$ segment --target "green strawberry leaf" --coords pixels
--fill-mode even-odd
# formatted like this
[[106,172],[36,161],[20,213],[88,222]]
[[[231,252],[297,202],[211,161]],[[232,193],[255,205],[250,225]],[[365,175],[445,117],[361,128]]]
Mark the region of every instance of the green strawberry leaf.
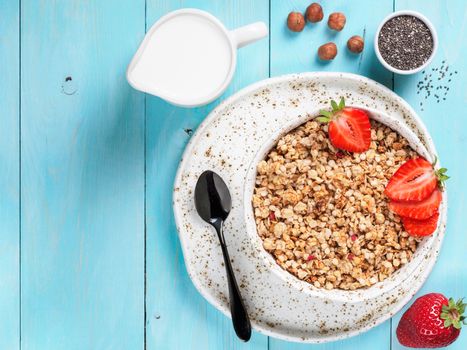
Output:
[[318,121],[325,122],[330,122],[334,115],[345,107],[345,101],[343,97],[341,97],[339,104],[334,100],[330,101],[332,109],[331,111],[325,110],[320,110],[320,115],[325,117],[329,119],[326,120],[322,118],[317,118]]
[[315,119],[318,119],[316,120],[322,123],[326,123],[330,122],[331,118],[324,116],[319,116]]
[[444,322],[444,327],[447,328],[451,326],[457,329],[461,329],[462,324],[466,324],[466,318],[463,314],[466,308],[466,303],[463,302],[463,299],[460,299],[456,302],[452,297],[448,301],[448,305],[442,305],[440,317]]
[[330,119],[332,116],[332,112],[330,112],[326,110],[320,110],[320,115],[324,116]]
[[450,178],[447,174],[446,176],[447,169],[445,168],[441,168],[437,170],[436,169],[435,174],[438,179],[439,185],[442,190],[444,187],[444,182]]
[[339,109],[339,107],[337,103],[335,102],[337,101],[331,100],[331,104],[333,111],[338,111]]
[[339,106],[339,110],[342,110],[345,106],[345,102],[344,97],[341,97],[341,99],[338,108]]

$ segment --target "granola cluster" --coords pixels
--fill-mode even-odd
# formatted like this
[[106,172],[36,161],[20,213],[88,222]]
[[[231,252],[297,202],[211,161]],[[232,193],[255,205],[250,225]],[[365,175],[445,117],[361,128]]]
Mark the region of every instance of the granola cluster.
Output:
[[384,125],[372,120],[371,141],[370,149],[363,153],[348,154],[334,148],[327,137],[327,125],[312,120],[298,127],[281,138],[265,159],[258,164],[256,182],[252,201],[258,234],[262,238],[264,247],[282,268],[319,288],[352,290],[370,286],[385,279],[410,261],[417,247],[417,239],[408,235],[404,230],[399,217],[390,211],[384,189],[389,179],[402,163],[416,155],[403,137]]

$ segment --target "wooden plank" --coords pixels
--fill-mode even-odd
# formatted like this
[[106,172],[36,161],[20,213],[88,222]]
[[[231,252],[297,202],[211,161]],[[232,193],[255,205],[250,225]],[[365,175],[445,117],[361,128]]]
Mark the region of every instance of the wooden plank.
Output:
[[[436,58],[425,72],[410,77],[395,76],[395,91],[410,103],[420,115],[432,136],[438,151],[442,165],[448,168],[451,177],[447,185],[449,204],[447,229],[440,256],[429,278],[416,297],[431,292],[439,292],[458,299],[467,295],[467,270],[465,266],[465,251],[467,247],[467,238],[465,227],[465,217],[467,197],[467,183],[465,179],[465,152],[467,148],[467,139],[464,134],[467,129],[467,119],[461,110],[467,99],[465,86],[467,46],[466,30],[467,16],[467,2],[460,0],[443,1],[439,0],[427,2],[422,0],[396,0],[396,10],[409,9],[419,11],[428,17],[437,29],[440,45]],[[400,317],[405,309],[394,317],[393,326],[392,349],[406,349],[398,343],[395,333]],[[418,92],[417,83],[432,74],[427,80],[432,82],[431,95],[427,97],[425,90]],[[467,349],[467,338],[464,333],[449,349],[458,350]],[[444,86],[450,90],[444,96]],[[435,94],[440,96],[439,103]]]
[[[322,3],[325,15],[323,21],[317,24],[308,24],[301,33],[291,33],[285,25],[288,13],[292,11],[304,11],[311,1],[301,0],[286,1],[276,0],[271,0],[271,75],[275,76],[294,72],[313,71],[338,71],[356,73],[372,78],[389,87],[392,87],[392,75],[383,69],[377,60],[373,50],[373,38],[378,24],[388,13],[392,12],[393,5],[392,0],[378,1],[364,0],[351,2],[342,0]],[[362,335],[342,341],[312,346],[313,349],[337,349],[335,350],[374,349],[376,345],[378,350],[390,349],[390,322],[388,321]],[[321,62],[317,57],[317,50],[319,46],[330,41],[335,42],[338,47],[338,56],[331,62]],[[348,19],[346,25],[342,32],[338,33],[330,31],[326,24],[329,14],[336,11],[343,12]],[[346,47],[347,39],[353,35],[365,36],[365,42],[366,46],[362,56],[351,54]],[[310,348],[310,345],[289,343],[270,338],[270,350],[290,350]]]
[[19,1],[0,2],[0,12],[2,16],[0,23],[0,74],[1,78],[0,87],[0,162],[1,166],[0,179],[0,313],[0,349],[19,349],[20,331],[19,317],[20,313],[20,287],[19,280],[20,276],[19,263],[20,241],[19,218],[19,156],[19,61]]
[[[316,24],[307,24],[302,32],[296,33],[290,31],[286,25],[287,15],[293,11],[300,11],[304,13],[311,1],[305,0],[271,0],[271,76],[310,71],[337,71],[354,73],[363,75],[391,87],[392,83],[392,74],[383,68],[377,59],[373,49],[374,34],[380,21],[392,11],[393,5],[392,0],[376,1],[366,0],[352,1],[338,0],[330,2],[322,2],[324,17],[322,21]],[[333,61],[324,62],[319,60],[317,53],[319,46],[328,42],[334,42],[338,49],[338,54]],[[347,21],[344,29],[340,32],[331,31],[327,25],[327,18],[331,12],[342,12],[346,15]],[[365,49],[361,55],[356,55],[349,52],[346,46],[347,39],[354,35],[362,35],[365,39]]]
[[[147,97],[147,219],[147,350],[167,349],[267,349],[267,337],[254,333],[249,343],[243,344],[236,338],[231,325],[231,321],[210,305],[198,294],[187,275],[174,223],[171,203],[173,182],[180,157],[191,133],[220,100],[247,85],[268,76],[268,39],[239,50],[237,71],[232,84],[223,97],[208,106],[195,109],[185,109],[172,106],[154,97]],[[255,1],[243,0],[239,1],[191,0],[178,5],[175,1],[147,0],[147,20],[148,26],[152,25],[161,15],[181,7],[194,7],[209,11],[225,23],[228,28],[232,28],[260,20],[268,23],[269,7],[268,0]]]
[[48,1],[22,0],[22,295],[22,349],[144,349],[144,97],[130,88],[125,79],[126,66],[144,34],[145,0],[65,1]]

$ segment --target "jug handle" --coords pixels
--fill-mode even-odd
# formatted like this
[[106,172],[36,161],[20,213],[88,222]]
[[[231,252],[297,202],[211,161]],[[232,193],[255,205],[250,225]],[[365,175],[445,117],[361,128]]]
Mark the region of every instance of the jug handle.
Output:
[[237,48],[240,48],[254,42],[267,36],[268,34],[268,28],[264,22],[256,22],[254,23],[240,27],[231,31],[232,38]]

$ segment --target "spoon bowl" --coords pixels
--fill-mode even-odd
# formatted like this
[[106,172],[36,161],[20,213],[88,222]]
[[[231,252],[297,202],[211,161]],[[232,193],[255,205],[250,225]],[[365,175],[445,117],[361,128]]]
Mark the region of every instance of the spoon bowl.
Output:
[[231,196],[227,186],[220,176],[211,171],[205,171],[199,178],[195,188],[195,203],[196,209],[201,218],[205,221],[212,224],[216,220],[226,220],[231,210]]

